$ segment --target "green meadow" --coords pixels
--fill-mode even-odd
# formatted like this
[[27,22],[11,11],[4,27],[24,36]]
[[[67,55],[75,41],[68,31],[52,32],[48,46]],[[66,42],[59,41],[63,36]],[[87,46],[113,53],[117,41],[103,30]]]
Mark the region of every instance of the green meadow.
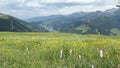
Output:
[[10,32],[0,32],[0,68],[120,68],[120,36],[112,36],[94,35],[89,35],[91,34],[85,35],[76,34],[62,33],[38,33],[33,32],[29,33]]

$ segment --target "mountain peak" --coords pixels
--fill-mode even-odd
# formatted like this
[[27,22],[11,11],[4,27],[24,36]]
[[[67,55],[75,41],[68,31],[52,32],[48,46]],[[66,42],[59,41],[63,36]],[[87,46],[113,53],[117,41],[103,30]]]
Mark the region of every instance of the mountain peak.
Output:
[[7,19],[9,18],[9,15],[1,13],[0,14],[0,18]]

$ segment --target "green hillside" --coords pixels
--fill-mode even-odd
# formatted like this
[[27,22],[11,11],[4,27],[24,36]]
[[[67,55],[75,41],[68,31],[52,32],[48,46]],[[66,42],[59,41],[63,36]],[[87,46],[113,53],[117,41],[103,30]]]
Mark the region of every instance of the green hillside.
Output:
[[4,14],[0,13],[0,31],[7,31],[20,32],[25,32],[34,31],[34,30],[29,24],[24,21],[18,19],[14,17]]
[[[62,32],[71,32],[75,33],[88,34],[97,34],[112,35],[120,35],[119,30],[120,32],[120,25],[119,27],[120,23],[120,16],[100,16],[102,17],[98,17],[93,19],[90,18],[83,21],[81,19],[80,22],[78,18],[78,21],[76,20],[70,23],[67,23],[59,27],[59,30]],[[118,32],[116,32],[114,28],[116,28]],[[113,28],[114,30],[115,31],[112,30]]]

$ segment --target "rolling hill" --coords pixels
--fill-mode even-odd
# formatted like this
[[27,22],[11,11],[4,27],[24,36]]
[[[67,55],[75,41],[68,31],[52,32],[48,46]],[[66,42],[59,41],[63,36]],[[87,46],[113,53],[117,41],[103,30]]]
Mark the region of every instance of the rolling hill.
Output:
[[0,31],[6,31],[19,32],[29,32],[34,31],[33,27],[29,24],[24,21],[21,20],[6,14],[0,13]]

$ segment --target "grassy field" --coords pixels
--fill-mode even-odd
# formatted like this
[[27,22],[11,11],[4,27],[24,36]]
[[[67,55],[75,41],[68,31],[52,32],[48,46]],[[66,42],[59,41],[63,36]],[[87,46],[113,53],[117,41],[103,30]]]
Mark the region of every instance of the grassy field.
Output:
[[93,35],[82,35],[76,34],[58,33],[17,33],[1,32],[0,35],[0,68],[120,68],[120,36],[111,36]]

